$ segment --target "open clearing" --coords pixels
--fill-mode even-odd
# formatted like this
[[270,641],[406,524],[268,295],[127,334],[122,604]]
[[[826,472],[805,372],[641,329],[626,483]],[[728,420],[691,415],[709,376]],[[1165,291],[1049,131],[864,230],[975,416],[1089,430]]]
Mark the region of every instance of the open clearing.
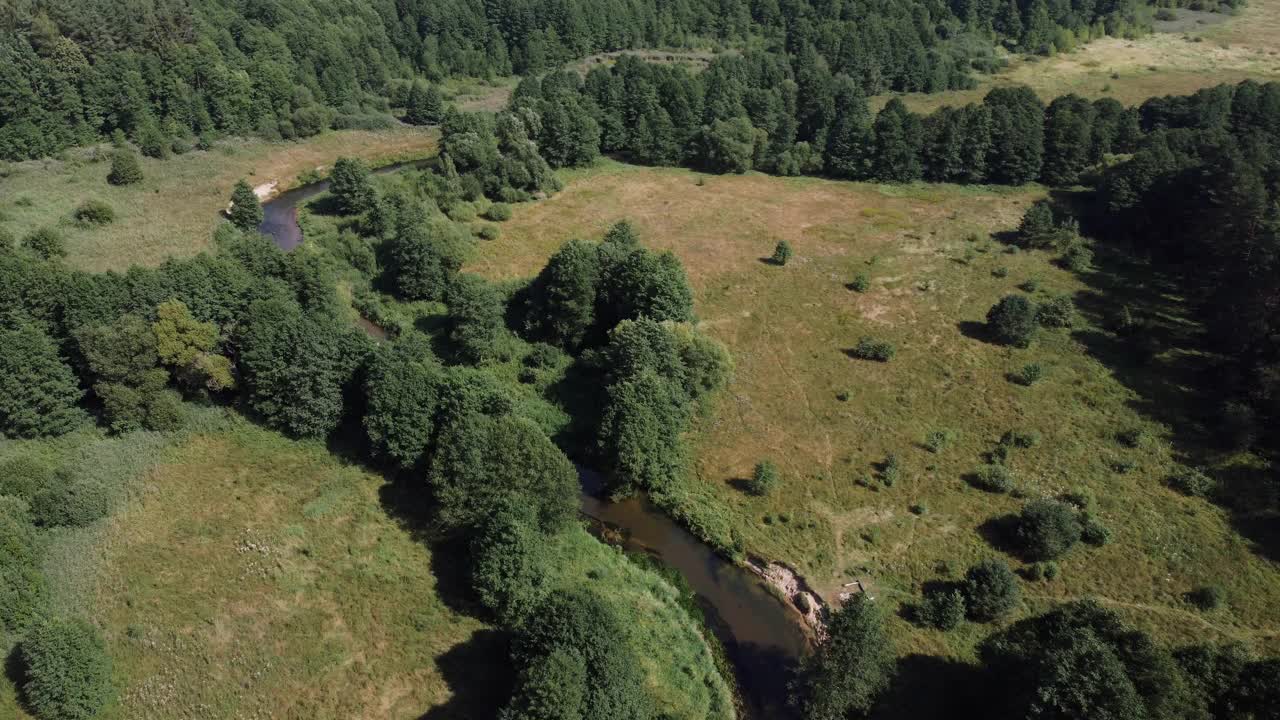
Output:
[[[1157,25],[1186,28],[1173,32],[1156,32],[1131,40],[1109,37],[1096,40],[1068,53],[1061,53],[1051,57],[1009,56],[1009,66],[994,76],[978,76],[979,86],[974,90],[902,95],[910,108],[919,112],[980,101],[991,87],[1019,84],[1031,86],[1046,102],[1070,92],[1092,99],[1111,97],[1127,105],[1137,104],[1150,97],[1172,94],[1188,94],[1202,88],[1249,79],[1263,81],[1280,79],[1280,0],[1253,0],[1237,14],[1222,19],[1184,10],[1176,11],[1182,19]],[[882,106],[888,96],[876,97],[875,107]]]
[[[1088,487],[1115,539],[1102,549],[1080,545],[1064,558],[1058,581],[1025,584],[1026,613],[1075,597],[1097,596],[1140,626],[1171,642],[1237,639],[1274,650],[1280,646],[1275,609],[1280,603],[1280,577],[1216,506],[1177,495],[1163,485],[1175,465],[1167,426],[1183,409],[1177,350],[1166,354],[1168,369],[1129,373],[1100,361],[1113,336],[1105,329],[1117,307],[1098,302],[1101,286],[1124,284],[1106,271],[1073,276],[1037,252],[1009,253],[988,234],[1013,229],[1038,190],[943,186],[886,186],[752,175],[703,177],[686,170],[641,168],[606,161],[592,169],[565,174],[566,190],[543,202],[518,206],[499,240],[483,244],[470,269],[495,279],[531,276],[564,240],[595,237],[624,216],[636,224],[645,244],[674,251],[688,268],[701,324],[729,346],[736,361],[736,378],[692,437],[696,480],[715,505],[703,511],[726,512],[752,552],[796,565],[829,601],[854,578],[867,581],[874,594],[896,604],[915,601],[921,582],[948,577],[981,558],[997,554],[978,529],[990,518],[1019,509],[1023,500],[973,489],[963,480],[1008,429],[1038,430],[1044,441],[1010,460],[1022,494],[1031,497]],[[1044,330],[1030,350],[1012,350],[980,340],[980,324],[992,303],[1032,277],[1041,283],[1035,297],[1071,293],[1085,318],[1072,330]],[[894,621],[903,652],[964,656],[989,629],[973,624],[949,635]],[[736,489],[757,461],[771,457],[784,472],[783,488],[765,500]],[[1182,600],[1186,591],[1209,582],[1226,587],[1229,609],[1200,615]],[[866,334],[897,343],[898,358],[883,364],[852,359],[844,353]],[[1046,367],[1046,379],[1029,389],[1009,382],[1005,375],[1034,360]],[[890,489],[873,479],[876,465],[891,452],[903,461],[902,478]],[[797,256],[784,268],[762,262],[781,238],[791,242]],[[937,455],[923,448],[927,433],[946,429],[957,435],[953,445]],[[1124,449],[1114,436],[1139,427],[1155,439],[1143,449]],[[845,285],[864,271],[872,282],[868,293],[851,292]],[[1136,304],[1158,293],[1138,282],[1131,290]],[[1163,311],[1160,320],[1177,325],[1176,298]],[[1112,466],[1128,462],[1136,466],[1122,475]]]
[[[168,257],[189,257],[208,247],[221,210],[226,207],[234,184],[243,177],[255,186],[277,181],[279,192],[291,187],[303,173],[322,169],[344,154],[376,164],[426,157],[435,151],[438,131],[405,126],[383,131],[333,131],[299,142],[268,142],[256,139],[227,141],[207,152],[197,151],[163,160],[141,158],[144,180],[135,186],[115,187],[105,182],[110,147],[67,152],[65,160],[49,159],[8,165],[9,176],[0,178],[0,225],[20,237],[41,226],[56,226],[65,234],[71,266],[90,271],[125,270],[132,265],[156,266]],[[105,201],[116,210],[116,221],[102,228],[79,228],[71,217],[78,204],[93,199]]]

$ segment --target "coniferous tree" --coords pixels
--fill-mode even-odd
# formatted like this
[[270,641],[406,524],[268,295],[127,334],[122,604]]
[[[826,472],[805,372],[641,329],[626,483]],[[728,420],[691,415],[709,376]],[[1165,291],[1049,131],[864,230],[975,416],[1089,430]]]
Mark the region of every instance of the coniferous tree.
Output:
[[135,152],[126,148],[121,148],[113,152],[111,158],[111,167],[107,179],[110,184],[119,186],[135,184],[142,180],[143,176],[139,160]]
[[340,156],[335,162],[330,175],[330,190],[340,210],[347,214],[356,214],[364,212],[372,208],[376,197],[372,184],[369,171],[361,160]]
[[53,340],[38,326],[29,322],[19,322],[13,326],[0,325],[0,433],[15,438],[29,438],[62,435],[83,422],[84,414],[76,405],[83,394],[71,369],[62,358]]
[[243,231],[250,232],[255,231],[263,221],[264,215],[262,206],[256,194],[246,181],[242,179],[236,183],[231,198],[231,204],[228,216],[232,224]]
[[923,137],[919,118],[909,111],[899,98],[893,98],[877,116],[873,128],[873,143],[872,176],[886,182],[910,182],[920,178],[923,170],[921,159]]
[[410,124],[417,125],[437,124],[443,119],[444,113],[443,98],[437,85],[417,80],[412,83],[406,102],[406,110],[405,121]]
[[834,121],[827,135],[825,158],[826,170],[837,177],[856,179],[865,178],[868,172],[868,157],[872,142],[870,113],[863,95],[852,79],[841,75],[836,81]]
[[991,151],[988,162],[988,172],[993,182],[1016,185],[1032,181],[1040,175],[1043,159],[1044,133],[1044,106],[1031,88],[1023,86],[997,88],[990,90],[982,104],[989,109],[991,116]]

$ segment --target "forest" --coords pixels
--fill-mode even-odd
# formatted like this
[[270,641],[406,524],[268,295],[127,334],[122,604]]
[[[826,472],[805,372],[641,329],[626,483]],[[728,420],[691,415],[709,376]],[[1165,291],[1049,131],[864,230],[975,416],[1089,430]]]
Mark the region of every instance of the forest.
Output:
[[[477,2],[351,2],[344,0],[274,0],[244,4],[227,0],[81,0],[73,3],[7,0],[0,6],[0,158],[13,160],[45,156],[121,132],[156,157],[183,151],[220,135],[256,134],[270,138],[308,137],[328,128],[386,127],[395,108],[411,122],[434,122],[432,96],[452,77],[492,78],[535,73],[594,53],[648,47],[757,46],[795,57],[798,63],[850,77],[864,96],[888,90],[930,91],[969,86],[975,72],[994,70],[996,45],[1037,53],[1069,48],[1094,37],[1140,33],[1149,22],[1150,9],[1135,2],[977,2],[756,0],[692,1],[670,4],[653,1]],[[802,140],[814,129],[804,126]]]

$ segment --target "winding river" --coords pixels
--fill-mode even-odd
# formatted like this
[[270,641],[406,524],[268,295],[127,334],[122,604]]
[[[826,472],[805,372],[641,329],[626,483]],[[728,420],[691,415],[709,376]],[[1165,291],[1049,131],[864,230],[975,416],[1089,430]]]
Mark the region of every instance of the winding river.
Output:
[[[786,683],[797,660],[807,651],[809,640],[802,628],[799,613],[770,590],[759,576],[721,557],[641,496],[618,502],[609,502],[601,497],[602,480],[597,473],[580,467],[582,512],[615,535],[620,535],[625,549],[648,554],[680,573],[694,592],[735,667],[746,716],[753,718],[785,718]],[[290,251],[304,240],[297,219],[298,207],[328,189],[328,182],[318,182],[284,192],[264,204],[264,219],[259,231],[272,237],[279,247]],[[424,161],[386,166],[375,172],[384,173],[421,165]]]

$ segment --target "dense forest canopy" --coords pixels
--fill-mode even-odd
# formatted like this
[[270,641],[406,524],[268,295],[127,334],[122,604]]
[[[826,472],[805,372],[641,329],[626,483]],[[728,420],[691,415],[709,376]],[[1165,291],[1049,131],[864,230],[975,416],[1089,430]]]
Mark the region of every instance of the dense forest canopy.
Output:
[[[807,75],[829,73],[848,76],[863,95],[889,91],[932,91],[971,86],[971,71],[994,69],[996,44],[1027,52],[1048,52],[1107,34],[1133,33],[1145,25],[1145,8],[1134,0],[940,2],[936,0],[686,0],[675,4],[653,0],[468,1],[234,0],[3,0],[0,9],[0,159],[39,157],[120,132],[165,153],[175,139],[221,133],[289,138],[310,135],[330,127],[377,127],[387,124],[389,108],[409,106],[424,79],[434,83],[455,76],[487,78],[545,70],[593,53],[643,47],[760,46],[787,54],[806,104],[831,100],[808,96]],[[415,123],[433,120],[411,108],[405,119]]]

